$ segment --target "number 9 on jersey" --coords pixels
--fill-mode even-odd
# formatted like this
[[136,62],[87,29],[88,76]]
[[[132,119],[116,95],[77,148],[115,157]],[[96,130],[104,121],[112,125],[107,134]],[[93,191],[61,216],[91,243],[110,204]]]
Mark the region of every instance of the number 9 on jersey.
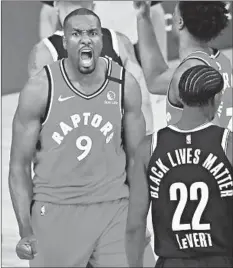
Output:
[[90,152],[92,147],[92,141],[90,137],[86,136],[79,136],[81,137],[77,138],[76,143],[76,147],[81,151],[83,152],[76,158],[80,161],[87,157],[87,156]]

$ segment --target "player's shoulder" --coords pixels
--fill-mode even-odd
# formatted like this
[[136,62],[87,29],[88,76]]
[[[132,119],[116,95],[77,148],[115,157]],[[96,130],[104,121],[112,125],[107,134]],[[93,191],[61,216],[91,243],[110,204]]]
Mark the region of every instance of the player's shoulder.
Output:
[[126,96],[131,99],[132,104],[134,101],[137,102],[139,97],[140,99],[141,97],[141,92],[140,87],[135,77],[128,71],[124,69],[125,74],[124,89],[125,96]]
[[27,83],[26,84],[24,88],[26,92],[30,93],[34,95],[38,95],[38,96],[43,94],[44,90],[48,85],[48,76],[47,72],[45,68],[41,68],[43,69],[40,71],[35,75],[29,78]]
[[29,76],[33,76],[42,70],[43,66],[44,66],[53,62],[53,59],[49,49],[48,48],[44,42],[44,40],[41,40],[40,42],[35,45],[34,46],[29,56],[28,67]]
[[233,154],[232,150],[233,146],[233,135],[232,131],[228,130],[230,129],[224,128],[223,131],[222,139],[221,144],[222,148],[226,155],[226,156],[233,167]]
[[27,82],[23,89],[21,90],[19,100],[19,104],[22,104],[22,106],[27,107],[28,110],[32,112],[40,111],[46,106],[47,102],[49,87],[48,78],[45,69],[42,69],[39,73],[34,76],[30,77]]

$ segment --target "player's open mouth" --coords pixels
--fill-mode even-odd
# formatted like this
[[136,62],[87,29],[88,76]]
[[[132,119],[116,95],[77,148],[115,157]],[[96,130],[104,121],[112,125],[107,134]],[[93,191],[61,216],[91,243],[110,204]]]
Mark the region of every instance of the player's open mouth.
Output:
[[80,52],[80,58],[83,66],[86,67],[90,67],[92,65],[93,59],[93,53],[92,49],[90,49],[84,48],[86,49],[82,49]]

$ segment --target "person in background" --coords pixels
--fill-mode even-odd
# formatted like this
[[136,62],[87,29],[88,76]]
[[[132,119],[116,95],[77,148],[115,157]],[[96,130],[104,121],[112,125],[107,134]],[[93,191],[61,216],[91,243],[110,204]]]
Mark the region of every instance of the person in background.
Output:
[[39,31],[39,36],[41,40],[48,37],[58,30],[61,30],[61,24],[60,24],[58,15],[55,9],[54,8],[54,1],[41,1],[43,4],[41,8],[40,14]]

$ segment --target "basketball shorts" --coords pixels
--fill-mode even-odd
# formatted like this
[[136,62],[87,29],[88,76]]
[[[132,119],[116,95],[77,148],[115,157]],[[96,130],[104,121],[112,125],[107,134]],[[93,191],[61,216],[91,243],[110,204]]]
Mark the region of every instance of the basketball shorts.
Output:
[[[88,263],[93,267],[127,267],[128,265],[125,250],[125,234],[128,206],[128,199],[122,199],[117,201],[87,205],[57,205],[49,203],[35,202],[32,207],[32,213],[31,217],[33,230],[38,242],[38,253],[30,263],[30,267],[86,267]],[[153,264],[152,250],[148,242],[149,251],[149,255],[152,265],[149,267],[154,267],[155,260]]]
[[194,268],[192,267],[201,268],[232,268],[233,266],[233,259],[229,257],[219,256],[206,256],[208,257],[192,258],[165,258],[159,257],[155,267],[158,268],[174,268]]

